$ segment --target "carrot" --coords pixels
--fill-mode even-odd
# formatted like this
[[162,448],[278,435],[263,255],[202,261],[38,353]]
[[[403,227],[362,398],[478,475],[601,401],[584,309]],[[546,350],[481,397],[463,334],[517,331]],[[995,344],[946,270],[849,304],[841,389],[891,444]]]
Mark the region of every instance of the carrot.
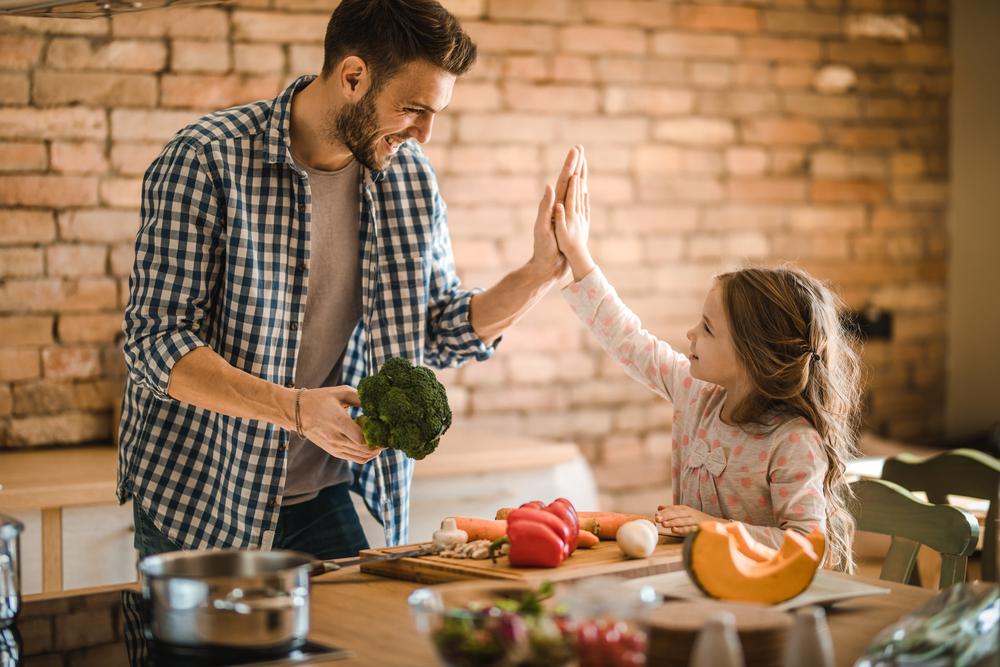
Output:
[[487,539],[492,541],[504,537],[507,531],[507,522],[504,520],[493,520],[468,517],[452,517],[455,519],[457,528],[464,531],[468,534],[468,540],[471,541]]
[[599,543],[599,538],[594,533],[584,530],[579,530],[578,547],[583,548],[592,548]]
[[642,515],[607,512],[578,512],[579,521],[581,529],[595,534],[602,540],[614,540],[618,530],[623,524],[633,520],[650,518]]

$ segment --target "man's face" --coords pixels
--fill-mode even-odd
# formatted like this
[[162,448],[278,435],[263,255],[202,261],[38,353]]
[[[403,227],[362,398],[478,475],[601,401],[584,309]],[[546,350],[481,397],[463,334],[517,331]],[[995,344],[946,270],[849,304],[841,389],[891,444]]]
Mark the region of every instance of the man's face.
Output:
[[374,93],[370,88],[358,102],[345,104],[338,112],[330,112],[326,120],[326,131],[330,140],[344,144],[359,162],[367,168],[380,171],[386,168],[402,143],[412,138],[423,144],[430,139],[434,117],[450,103],[456,77],[449,73],[425,61],[414,61],[404,66],[397,74]]

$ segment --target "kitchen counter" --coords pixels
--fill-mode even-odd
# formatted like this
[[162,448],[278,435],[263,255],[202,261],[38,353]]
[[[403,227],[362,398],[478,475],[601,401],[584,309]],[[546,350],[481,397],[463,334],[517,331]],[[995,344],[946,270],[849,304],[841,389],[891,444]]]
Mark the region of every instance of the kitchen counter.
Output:
[[[350,649],[354,656],[339,663],[349,667],[410,667],[437,664],[428,640],[417,633],[407,606],[407,598],[420,584],[359,573],[356,568],[324,575],[313,580],[311,596],[311,640]],[[933,591],[896,584],[865,580],[892,589],[890,594],[839,602],[828,617],[834,642],[837,665],[852,665],[878,631],[925,602],[934,595]],[[110,665],[120,662],[109,658],[113,649],[121,649],[110,644],[111,635],[105,634],[105,639],[81,645],[89,655],[100,656],[104,662],[80,663]],[[36,646],[44,646],[39,630],[47,622],[36,615],[22,622],[32,624],[25,634],[25,652],[29,655],[36,652],[29,644],[29,636],[35,636]],[[658,551],[675,556],[677,569],[681,567],[681,543],[661,544]],[[26,603],[44,600],[65,600],[68,594],[27,596]],[[92,610],[89,616],[81,615],[80,622],[92,627],[94,619]],[[53,603],[42,608],[59,609],[61,603]],[[53,619],[47,623],[59,624],[59,620]],[[65,639],[78,636],[71,632]],[[88,608],[90,603],[77,603]]]

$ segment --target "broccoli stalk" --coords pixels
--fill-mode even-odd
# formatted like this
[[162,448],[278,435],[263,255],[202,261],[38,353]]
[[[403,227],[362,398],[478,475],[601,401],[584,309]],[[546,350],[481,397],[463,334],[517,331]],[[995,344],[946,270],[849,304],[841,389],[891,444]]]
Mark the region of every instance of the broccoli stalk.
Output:
[[432,371],[423,367],[414,367],[408,359],[398,357],[387,360],[376,374],[363,378],[357,387],[363,412],[356,420],[361,427],[369,447],[387,447],[400,450],[413,459],[420,460],[435,450],[441,437],[451,425],[452,416],[444,386],[439,383]]

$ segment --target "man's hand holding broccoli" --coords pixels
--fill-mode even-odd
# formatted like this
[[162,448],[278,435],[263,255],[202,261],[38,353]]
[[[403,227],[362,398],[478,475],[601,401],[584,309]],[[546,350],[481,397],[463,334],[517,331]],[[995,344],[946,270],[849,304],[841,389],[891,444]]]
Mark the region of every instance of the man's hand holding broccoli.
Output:
[[[366,444],[360,428],[350,416],[346,408],[360,405],[357,391],[351,386],[338,386],[305,390],[301,392],[300,403],[301,420],[304,434],[312,442],[332,456],[361,464],[368,462],[380,453],[381,449],[372,449]],[[294,425],[293,406],[294,400],[292,398],[288,408],[290,424]]]
[[378,372],[361,380],[358,389],[363,415],[357,418],[369,447],[388,447],[400,450],[413,459],[420,460],[435,450],[441,437],[451,425],[452,416],[445,389],[428,368],[413,366],[409,360],[400,357],[387,360]]

